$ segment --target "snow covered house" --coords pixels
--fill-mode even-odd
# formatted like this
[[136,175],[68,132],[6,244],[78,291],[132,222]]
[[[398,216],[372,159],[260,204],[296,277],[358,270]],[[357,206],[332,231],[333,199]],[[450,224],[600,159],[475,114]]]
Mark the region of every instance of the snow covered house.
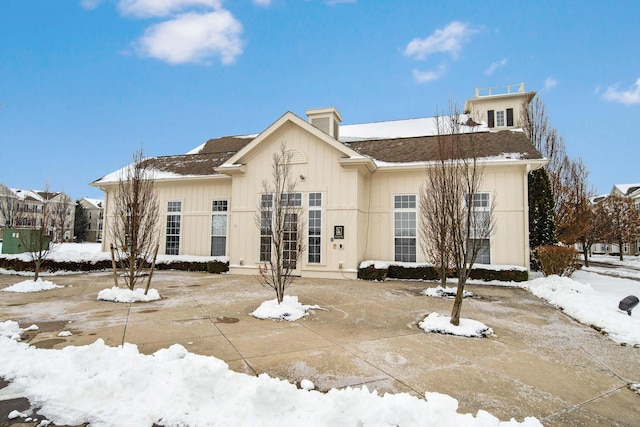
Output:
[[[288,111],[259,134],[221,137],[210,140],[186,154],[151,158],[161,210],[161,251],[166,254],[226,256],[229,260],[231,273],[255,274],[269,252],[256,225],[256,213],[262,198],[263,181],[270,176],[273,156],[284,144],[291,155],[297,186],[293,199],[303,207],[306,224],[306,249],[296,267],[296,274],[308,277],[355,278],[360,263],[366,259],[403,262],[425,262],[418,235],[420,217],[418,193],[430,162],[436,160],[437,127],[435,117],[342,126],[342,118],[336,107],[306,110],[306,120]],[[478,209],[495,206],[496,226],[478,261],[487,264],[529,267],[527,175],[530,171],[541,167],[547,162],[521,131],[514,128],[522,103],[530,101],[536,92],[525,92],[522,86],[514,93],[478,95],[467,102],[465,109],[478,112],[484,109],[483,117],[494,117],[493,122],[472,123],[465,120],[460,129],[481,148],[478,154],[485,166],[484,188]],[[114,172],[91,183],[105,191],[105,230],[109,225],[112,201],[117,186],[118,172]],[[109,250],[108,229],[103,244],[103,250]]]

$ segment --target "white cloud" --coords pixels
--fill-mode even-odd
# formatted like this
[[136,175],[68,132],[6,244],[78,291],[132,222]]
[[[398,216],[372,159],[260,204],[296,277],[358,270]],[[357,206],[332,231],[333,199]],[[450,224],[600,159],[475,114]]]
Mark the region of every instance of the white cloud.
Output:
[[499,68],[506,65],[508,61],[507,58],[504,58],[500,61],[496,62],[492,62],[488,69],[486,70],[486,74],[490,76]]
[[471,29],[465,24],[457,21],[453,21],[443,29],[438,29],[432,34],[425,39],[416,38],[409,42],[404,52],[405,55],[420,60],[424,59],[429,55],[438,52],[448,53],[455,58],[459,55],[463,45],[476,30]]
[[126,15],[130,15],[138,17],[156,17],[169,16],[175,13],[187,10],[192,10],[197,8],[214,9],[221,9],[221,0],[120,0],[118,4],[118,8],[121,14]]
[[219,56],[223,64],[231,64],[243,51],[242,42],[240,38],[243,29],[241,24],[229,11],[221,9],[206,14],[190,13],[179,15],[172,19],[149,27],[141,38],[137,40],[135,44],[137,53],[142,56],[155,58],[173,64],[190,63],[208,63],[211,57]]
[[415,82],[420,84],[436,80],[440,78],[445,73],[446,69],[442,64],[438,69],[439,70],[421,71],[414,69],[412,71],[413,77]]
[[557,81],[550,76],[545,80],[544,84],[544,88],[546,89],[550,89],[554,87],[558,84],[558,81]]
[[81,6],[83,9],[90,10],[96,9],[102,1],[103,0],[81,0]]
[[634,104],[640,104],[640,78],[638,78],[634,84],[629,90],[623,91],[618,89],[618,85],[609,86],[603,95],[603,98],[609,101],[616,102],[629,105]]

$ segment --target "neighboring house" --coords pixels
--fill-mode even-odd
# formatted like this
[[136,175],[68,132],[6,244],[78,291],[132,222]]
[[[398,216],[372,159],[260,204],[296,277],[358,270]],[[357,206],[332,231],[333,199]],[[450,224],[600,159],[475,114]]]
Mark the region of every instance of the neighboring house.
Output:
[[96,242],[101,243],[103,238],[104,210],[103,204],[105,204],[103,200],[88,198],[83,198],[79,200],[79,202],[85,210],[88,220],[88,224],[86,240],[88,242]]
[[[298,181],[293,200],[302,206],[306,223],[306,249],[294,273],[309,277],[355,278],[360,262],[367,260],[410,262],[425,262],[418,231],[420,219],[418,192],[425,179],[427,165],[436,159],[437,129],[435,118],[427,118],[341,126],[342,117],[336,108],[307,110],[307,121],[290,112],[285,113],[260,134],[212,139],[184,155],[151,158],[161,215],[161,251],[167,254],[228,256],[232,273],[255,274],[271,249],[260,234],[256,221],[259,204],[270,199],[262,194],[263,182],[271,173],[273,155],[285,144],[293,163],[294,176]],[[491,129],[484,123],[474,127],[461,125],[465,142],[473,140],[478,148],[485,176],[478,210],[494,205],[496,222],[494,231],[479,259],[480,263],[529,267],[528,212],[528,173],[545,165],[546,161],[521,131]],[[116,171],[93,182],[105,192],[105,228],[109,228],[109,219],[120,172]],[[523,89],[515,96],[490,95],[493,111],[520,110],[522,102],[529,102],[532,96]],[[479,96],[467,102],[471,112],[483,108],[486,98]],[[103,241],[103,250],[109,250],[108,232]],[[459,119],[468,125],[468,115]]]
[[20,228],[33,229],[41,227],[46,205],[49,213],[49,223],[46,227],[54,242],[72,241],[75,207],[70,197],[62,192],[49,192],[32,190],[12,189],[1,184],[0,191],[0,227],[5,228]]
[[[636,209],[640,210],[640,183],[634,184],[615,184],[609,194],[617,194],[632,199]],[[618,243],[596,243],[591,246],[591,254],[620,254],[620,248]],[[635,241],[623,244],[622,253],[624,255],[636,255],[640,254],[640,240]],[[605,199],[608,195],[597,196],[593,198],[591,202],[595,204]]]

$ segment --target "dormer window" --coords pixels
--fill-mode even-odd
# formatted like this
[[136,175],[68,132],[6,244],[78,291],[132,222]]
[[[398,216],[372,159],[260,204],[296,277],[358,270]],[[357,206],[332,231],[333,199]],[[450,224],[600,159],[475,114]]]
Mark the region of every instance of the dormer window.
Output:
[[489,128],[498,127],[510,127],[514,125],[513,120],[513,108],[508,108],[505,110],[487,110],[487,124]]

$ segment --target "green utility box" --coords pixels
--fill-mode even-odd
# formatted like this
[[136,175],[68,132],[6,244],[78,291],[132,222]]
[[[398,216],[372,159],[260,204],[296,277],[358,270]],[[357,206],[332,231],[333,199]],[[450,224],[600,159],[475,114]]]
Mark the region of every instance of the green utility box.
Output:
[[21,229],[7,228],[3,230],[3,235],[2,254],[15,254],[38,250],[38,243],[41,243],[41,249],[47,249],[51,242],[51,236],[47,235],[40,236],[41,230],[37,229]]

